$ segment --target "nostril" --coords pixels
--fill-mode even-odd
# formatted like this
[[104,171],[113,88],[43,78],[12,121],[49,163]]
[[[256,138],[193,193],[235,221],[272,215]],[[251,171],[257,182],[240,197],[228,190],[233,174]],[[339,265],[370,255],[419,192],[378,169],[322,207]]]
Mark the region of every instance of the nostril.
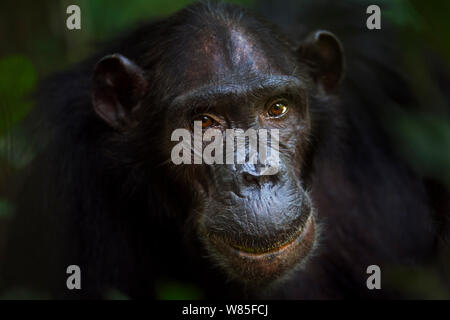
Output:
[[279,176],[277,175],[257,175],[247,172],[243,172],[242,175],[243,183],[247,185],[256,185],[260,187],[265,184],[269,184],[273,186],[280,182],[279,181]]
[[243,180],[248,184],[258,184],[259,186],[259,181],[260,177],[258,176],[253,175],[247,172],[244,172],[243,175]]

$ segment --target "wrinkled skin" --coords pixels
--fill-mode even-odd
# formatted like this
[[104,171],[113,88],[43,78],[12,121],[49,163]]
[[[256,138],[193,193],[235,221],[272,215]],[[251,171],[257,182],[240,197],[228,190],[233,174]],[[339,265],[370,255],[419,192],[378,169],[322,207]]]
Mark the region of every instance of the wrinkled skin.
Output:
[[[167,113],[163,141],[170,141],[170,133],[178,128],[192,129],[191,123],[197,118],[207,117],[205,129],[213,128],[224,133],[226,129],[279,129],[280,166],[275,175],[264,175],[259,164],[212,164],[193,165],[185,164],[169,169],[175,179],[189,190],[195,200],[189,213],[194,224],[194,229],[211,256],[233,278],[246,283],[266,285],[282,277],[307,257],[314,244],[315,234],[313,208],[304,178],[305,161],[309,161],[311,126],[308,103],[310,95],[321,89],[324,95],[331,94],[342,77],[343,55],[340,43],[330,32],[316,31],[298,48],[276,37],[270,43],[260,38],[257,29],[265,26],[255,18],[249,26],[231,15],[220,17],[207,16],[204,21],[191,20],[191,32],[182,39],[186,50],[176,55],[183,67],[177,75],[163,64],[160,71],[169,78],[177,76],[177,81],[163,101]],[[95,76],[94,107],[98,114],[113,127],[126,129],[128,123],[139,122],[132,116],[138,100],[124,104],[117,93],[129,97],[131,92],[146,95],[145,72],[121,54],[104,58],[97,66]],[[280,116],[271,116],[268,109],[279,100],[288,110]],[[170,56],[172,47],[166,53]],[[307,65],[314,65],[314,70]]]

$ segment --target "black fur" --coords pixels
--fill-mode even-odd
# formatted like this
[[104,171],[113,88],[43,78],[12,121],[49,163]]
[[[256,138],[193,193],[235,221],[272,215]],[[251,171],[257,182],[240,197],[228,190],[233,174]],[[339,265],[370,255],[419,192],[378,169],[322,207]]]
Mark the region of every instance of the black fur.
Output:
[[[294,298],[388,297],[399,294],[388,285],[380,292],[366,289],[366,266],[373,264],[380,265],[383,271],[398,265],[414,265],[433,261],[437,234],[429,198],[422,181],[395,154],[380,122],[392,106],[408,105],[414,98],[400,70],[395,49],[395,34],[384,24],[382,32],[369,33],[364,27],[365,6],[325,1],[299,3],[286,1],[283,5],[266,3],[267,17],[285,28],[286,39],[233,6],[211,3],[195,5],[173,17],[146,25],[127,35],[81,64],[48,80],[38,89],[37,106],[30,121],[39,128],[32,132],[38,153],[19,197],[19,209],[2,273],[2,287],[28,286],[56,297],[103,297],[108,289],[116,288],[132,298],[154,296],[155,286],[160,279],[168,278],[197,284],[207,297],[254,297],[253,293],[243,290],[238,284],[226,282],[226,278],[202,256],[192,257],[182,236],[187,212],[192,205],[186,190],[170,183],[161,150],[163,144],[158,139],[165,113],[163,106],[156,103],[170,95],[171,86],[177,81],[162,73],[163,67],[176,70],[183,67],[176,58],[176,52],[184,49],[184,33],[188,33],[190,24],[219,17],[261,28],[261,35],[280,37],[290,46],[297,44],[311,31],[324,28],[338,35],[344,46],[347,63],[346,78],[336,100],[325,102],[315,99],[311,107],[314,126],[314,153],[309,168],[313,200],[322,234],[318,248],[304,270],[297,272],[280,286],[264,293],[263,297]],[[116,132],[97,117],[91,105],[91,78],[96,62],[105,55],[119,51],[147,71],[150,85],[146,109],[140,113],[146,125],[125,135]],[[83,273],[83,291],[71,292],[65,288],[65,267],[71,264],[79,265]]]

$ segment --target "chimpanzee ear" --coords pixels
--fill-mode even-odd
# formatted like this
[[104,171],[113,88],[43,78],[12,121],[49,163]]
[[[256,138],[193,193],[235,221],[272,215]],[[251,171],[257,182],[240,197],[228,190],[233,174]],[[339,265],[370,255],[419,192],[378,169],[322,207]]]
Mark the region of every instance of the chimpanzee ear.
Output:
[[145,96],[148,84],[144,76],[144,71],[128,59],[120,54],[107,55],[99,61],[96,66],[93,78],[93,86],[92,99],[95,112],[105,121],[114,128],[121,129],[133,124],[134,120],[132,116],[133,112],[139,108],[142,98]]
[[301,61],[307,63],[311,68],[311,75],[321,89],[326,93],[331,93],[337,89],[344,76],[345,62],[343,48],[340,42],[335,35],[327,31],[318,30],[310,34],[300,46],[298,50]]

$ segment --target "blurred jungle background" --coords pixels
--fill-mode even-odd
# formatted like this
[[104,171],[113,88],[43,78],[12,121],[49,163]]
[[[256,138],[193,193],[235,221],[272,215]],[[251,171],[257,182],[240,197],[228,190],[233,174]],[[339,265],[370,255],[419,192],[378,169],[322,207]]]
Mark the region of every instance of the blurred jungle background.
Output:
[[[0,254],[4,245],[9,223],[14,217],[14,207],[10,200],[11,187],[14,183],[17,173],[29,163],[33,156],[17,126],[34,106],[28,97],[40,79],[56,71],[61,70],[86,57],[95,50],[96,44],[111,38],[139,22],[169,15],[193,1],[187,0],[130,0],[126,1],[88,0],[55,0],[27,1],[22,0],[1,0],[0,5]],[[450,188],[450,108],[447,103],[450,96],[450,87],[439,87],[427,66],[424,48],[440,57],[443,69],[450,70],[450,1],[395,0],[389,2],[389,9],[385,10],[383,5],[387,1],[373,1],[382,7],[382,20],[387,19],[398,27],[402,40],[398,45],[402,50],[404,65],[423,107],[412,107],[410,113],[394,115],[385,125],[391,127],[395,118],[395,130],[390,130],[399,150],[415,169],[424,175]],[[396,280],[410,297],[449,298],[433,270],[421,269],[400,270]],[[157,291],[160,299],[192,299],[201,298],[202,294],[193,284],[177,283],[167,279],[161,279]],[[82,30],[71,30],[66,29],[66,7],[75,3],[81,7]],[[45,293],[36,293],[26,288],[18,288],[13,292],[8,293],[0,298],[46,298]],[[119,292],[106,292],[105,298],[127,298]],[[257,0],[232,1],[250,7],[257,5]],[[361,27],[365,27],[366,13],[361,14]],[[406,273],[412,281],[404,281],[401,275]]]

